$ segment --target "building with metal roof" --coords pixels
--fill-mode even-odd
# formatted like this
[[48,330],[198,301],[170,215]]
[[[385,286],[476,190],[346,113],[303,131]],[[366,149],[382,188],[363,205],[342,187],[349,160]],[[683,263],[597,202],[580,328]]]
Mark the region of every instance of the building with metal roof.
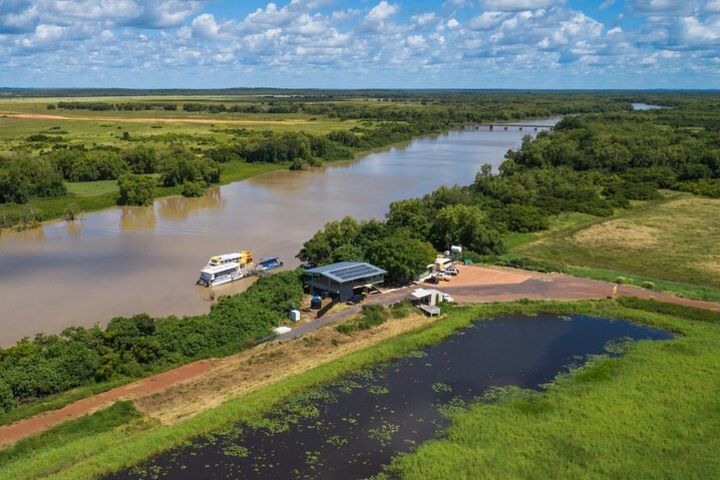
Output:
[[356,289],[373,286],[383,283],[386,271],[371,264],[359,262],[341,262],[305,270],[305,284],[309,286],[312,294],[326,292],[338,297],[341,302],[347,300],[352,296]]

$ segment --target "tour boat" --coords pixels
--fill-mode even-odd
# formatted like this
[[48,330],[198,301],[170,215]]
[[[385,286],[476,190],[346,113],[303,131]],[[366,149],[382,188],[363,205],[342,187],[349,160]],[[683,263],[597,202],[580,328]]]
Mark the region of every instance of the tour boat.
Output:
[[219,266],[232,263],[236,263],[242,267],[253,265],[253,256],[251,252],[243,250],[241,251],[211,257],[207,266],[212,267]]
[[244,274],[241,268],[241,265],[235,262],[227,262],[212,266],[208,266],[201,270],[200,277],[196,283],[207,287],[216,286],[232,282],[243,278]]

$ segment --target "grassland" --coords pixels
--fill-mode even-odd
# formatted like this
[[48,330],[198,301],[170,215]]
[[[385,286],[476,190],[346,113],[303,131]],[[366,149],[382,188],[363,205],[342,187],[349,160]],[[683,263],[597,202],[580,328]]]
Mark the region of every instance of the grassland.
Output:
[[[62,98],[63,101],[92,101],[134,103],[160,102],[178,104],[178,111],[123,111],[47,110],[47,105],[57,103],[58,99],[0,99],[0,155],[30,149],[36,153],[47,153],[57,141],[70,148],[93,148],[104,147],[124,150],[140,144],[163,152],[172,144],[182,144],[198,151],[233,142],[239,130],[306,132],[313,135],[322,135],[338,129],[348,129],[360,124],[356,121],[308,115],[300,113],[261,114],[228,113],[206,114],[181,111],[184,102],[221,103],[231,105],[257,103],[263,99],[252,97],[142,97],[114,97]],[[34,198],[26,205],[0,204],[0,225],[34,226],[36,222],[64,218],[71,212],[89,212],[117,205],[119,192],[115,181],[68,183],[68,194],[58,198]],[[255,164],[233,161],[222,165],[221,184],[242,180],[269,171],[288,168],[287,164]],[[179,194],[183,187],[165,188],[158,186],[153,193],[155,197]],[[44,135],[52,140],[38,143],[27,140],[34,135]],[[206,123],[184,123],[188,121],[200,121]],[[60,118],[45,118],[53,115]]]
[[105,429],[83,428],[80,419],[64,430],[45,433],[53,441],[29,440],[21,456],[0,457],[0,479],[52,478],[57,479],[96,478],[105,473],[128,467],[199,435],[210,433],[234,422],[255,420],[279,403],[309,388],[372,364],[394,358],[439,341],[478,318],[487,318],[508,313],[531,314],[542,312],[562,314],[581,313],[628,319],[673,331],[679,335],[671,341],[633,343],[621,358],[597,358],[589,365],[557,380],[545,393],[505,395],[499,403],[478,406],[455,417],[448,438],[422,446],[417,454],[400,458],[393,469],[405,478],[478,478],[478,472],[488,472],[487,478],[709,478],[719,470],[715,453],[720,432],[716,394],[720,385],[720,319],[709,311],[693,320],[690,311],[674,307],[669,315],[624,307],[616,302],[524,302],[458,308],[434,324],[355,353],[229,401],[184,422],[162,427],[126,411],[127,422]]
[[661,200],[644,202],[607,219],[577,214],[565,215],[554,220],[549,231],[529,234],[514,234],[505,241],[511,253],[502,259],[520,258],[529,265],[534,264],[580,276],[610,281],[621,278],[623,282],[640,286],[649,281],[655,288],[672,292],[691,298],[720,301],[720,230],[720,200],[675,193]]

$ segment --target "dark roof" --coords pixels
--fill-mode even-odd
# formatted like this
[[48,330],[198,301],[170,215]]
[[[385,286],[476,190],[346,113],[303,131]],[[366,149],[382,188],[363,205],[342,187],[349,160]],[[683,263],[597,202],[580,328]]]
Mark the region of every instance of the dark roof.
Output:
[[340,262],[334,264],[326,265],[307,270],[306,273],[322,275],[338,283],[344,283],[353,281],[364,278],[388,273],[380,268],[367,263],[355,262]]

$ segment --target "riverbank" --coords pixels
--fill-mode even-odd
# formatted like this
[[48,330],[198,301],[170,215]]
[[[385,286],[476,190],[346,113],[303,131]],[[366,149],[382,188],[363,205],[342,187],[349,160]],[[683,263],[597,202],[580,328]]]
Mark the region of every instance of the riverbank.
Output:
[[[628,352],[651,349],[654,356],[676,351],[682,356],[685,349],[720,341],[720,333],[715,325],[665,316],[628,308],[611,301],[581,302],[524,302],[508,304],[496,304],[454,309],[449,316],[419,330],[386,340],[372,347],[320,366],[226,402],[218,407],[173,425],[161,426],[147,418],[141,421],[134,419],[123,427],[79,437],[60,446],[54,446],[46,451],[40,446],[29,455],[6,462],[1,470],[0,477],[17,479],[42,477],[51,478],[93,478],[134,464],[184,442],[190,438],[215,431],[230,423],[255,419],[272,409],[274,405],[314,385],[323,383],[361,368],[404,355],[419,348],[439,342],[456,330],[479,318],[486,318],[506,314],[552,313],[561,315],[586,314],[627,319],[682,334],[673,340],[657,344],[652,342],[630,345]],[[639,359],[627,354],[624,358],[613,360],[616,370],[622,371],[626,363],[635,365]],[[56,445],[51,440],[62,433],[49,431],[45,442],[35,443]],[[305,346],[303,339],[293,342],[302,349],[309,349],[313,344]],[[666,379],[683,382],[683,376],[665,375]],[[717,376],[704,367],[695,371]],[[73,465],[58,460],[62,458],[73,458]],[[119,444],[125,445],[121,452],[112,447]],[[644,388],[655,389],[653,383],[647,383]],[[675,420],[681,426],[683,419],[676,416]],[[654,375],[663,375],[663,371],[654,370]],[[704,356],[699,361],[708,362]]]
[[[172,315],[180,316],[206,313],[212,302],[209,291],[193,286],[199,270],[211,255],[239,249],[250,250],[258,256],[280,256],[290,269],[300,263],[293,259],[304,242],[326,223],[349,215],[365,220],[383,218],[391,201],[425,195],[442,186],[462,183],[473,177],[483,163],[499,164],[507,150],[519,146],[525,133],[517,131],[473,131],[456,131],[414,140],[405,148],[393,148],[397,143],[386,146],[385,152],[370,154],[357,161],[328,163],[322,172],[278,170],[212,189],[202,198],[168,197],[156,200],[153,208],[121,207],[82,215],[78,221],[50,223],[41,229],[3,234],[0,245],[0,345],[10,345],[23,336],[33,337],[37,332],[58,333],[68,326],[103,324],[116,316],[129,316],[144,312],[156,317]],[[242,280],[216,289],[216,296],[237,294],[248,287]]]
[[[98,182],[81,182],[68,184],[69,194],[63,197],[51,198],[34,198],[27,204],[0,204],[0,235],[5,231],[38,228],[62,220],[73,221],[85,214],[102,211],[111,208],[118,208],[119,191],[116,181],[102,181]],[[274,171],[287,169],[290,164],[271,164],[238,162],[234,161],[223,164],[218,187]],[[153,200],[180,195],[183,188],[182,184],[174,187],[155,186],[153,194]],[[11,226],[4,226],[3,218],[27,218],[26,222]]]
[[[37,228],[61,220],[73,221],[84,214],[91,213],[118,207],[119,192],[116,181],[99,181],[97,182],[68,183],[69,194],[63,197],[51,198],[34,198],[27,204],[0,204],[0,235],[5,231]],[[209,188],[226,185],[262,175],[270,172],[289,169],[290,163],[252,163],[236,161],[231,161],[221,165],[220,183]],[[358,161],[369,155],[395,148],[403,148],[412,142],[414,138],[365,151],[355,152],[352,159],[328,162],[321,167],[313,167],[309,170],[321,170],[330,165],[343,165]],[[174,187],[155,186],[153,194],[153,201],[173,196],[179,196],[183,188],[182,184]],[[17,218],[24,222],[9,227],[2,218]]]

